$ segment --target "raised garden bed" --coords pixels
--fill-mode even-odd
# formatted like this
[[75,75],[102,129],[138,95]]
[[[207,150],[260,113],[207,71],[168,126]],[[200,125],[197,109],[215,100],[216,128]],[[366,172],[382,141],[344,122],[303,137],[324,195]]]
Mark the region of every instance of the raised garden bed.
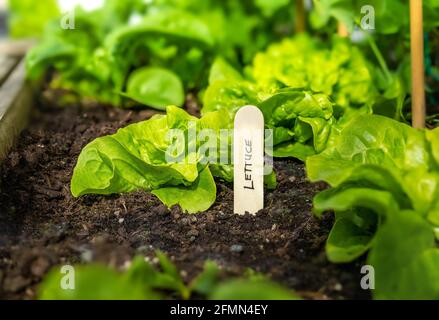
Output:
[[[163,0],[156,2],[109,0],[95,10],[72,9],[76,23],[61,14],[57,1],[20,3],[13,1],[9,24],[11,36],[38,36],[40,42],[23,56],[0,44],[0,120],[0,298],[58,299],[439,299],[439,134],[438,121],[439,64],[439,4],[435,1],[382,0],[379,6],[364,6],[363,1],[337,1],[315,0],[312,7],[305,7],[303,1]],[[274,172],[263,177],[256,168],[263,163],[264,151],[267,159],[274,158]],[[261,190],[265,190],[265,207],[255,215],[237,213],[252,211],[249,202],[261,209]],[[246,125],[256,127],[249,119],[255,119],[260,132],[243,139]],[[233,192],[233,182],[250,193],[247,199],[237,199],[246,192]],[[265,149],[261,131],[265,126]]]
[[267,208],[254,217],[233,215],[232,184],[219,183],[217,203],[209,211],[194,215],[186,215],[177,207],[168,210],[156,197],[144,192],[108,197],[90,195],[74,200],[68,187],[78,155],[82,148],[95,137],[110,134],[127,124],[146,119],[151,115],[149,111],[136,112],[113,109],[100,106],[85,108],[74,106],[64,109],[41,105],[32,109],[30,125],[21,135],[18,143],[7,156],[1,167],[2,188],[0,198],[0,243],[1,297],[6,298],[35,298],[37,285],[50,268],[59,264],[97,261],[120,268],[136,254],[143,254],[152,258],[157,248],[169,254],[185,274],[185,280],[189,280],[201,270],[205,260],[213,260],[226,269],[230,276],[241,274],[248,268],[271,275],[276,280],[312,299],[369,298],[369,292],[360,289],[360,264],[341,266],[330,264],[325,257],[324,246],[332,221],[330,214],[320,221],[311,214],[312,197],[325,186],[306,182],[303,164],[292,160],[277,161],[275,167],[278,173],[279,187],[266,195]]

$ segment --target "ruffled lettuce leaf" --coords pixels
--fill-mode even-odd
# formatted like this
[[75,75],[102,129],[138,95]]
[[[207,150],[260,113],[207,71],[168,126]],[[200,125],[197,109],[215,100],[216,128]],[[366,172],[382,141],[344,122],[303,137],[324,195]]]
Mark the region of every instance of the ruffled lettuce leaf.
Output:
[[414,211],[400,211],[388,218],[378,231],[374,241],[374,245],[368,257],[368,264],[374,266],[376,284],[373,293],[375,299],[422,299],[435,300],[439,299],[439,275],[437,271],[439,267],[439,250],[436,246],[433,232],[429,224]]
[[315,212],[319,217],[324,211],[335,210],[335,223],[327,240],[326,249],[329,260],[338,263],[350,262],[369,251],[368,263],[376,269],[374,296],[379,299],[399,299],[414,298],[437,299],[439,292],[437,282],[438,276],[436,271],[439,266],[439,252],[435,245],[434,238],[438,222],[439,184],[439,174],[434,148],[439,130],[416,130],[406,125],[384,117],[368,115],[356,117],[334,131],[325,151],[307,159],[307,169],[309,177],[312,181],[325,181],[333,187],[315,196],[314,202]]
[[334,38],[330,46],[325,45],[317,40],[305,35],[301,35],[291,39],[285,39],[279,43],[273,44],[264,52],[259,53],[255,56],[253,64],[249,71],[252,77],[256,82],[260,91],[260,95],[272,93],[279,89],[286,88],[304,89],[325,94],[331,97],[342,111],[352,107],[360,107],[366,104],[373,104],[378,95],[378,89],[375,84],[374,77],[375,71],[373,66],[366,59],[359,49],[343,39]]
[[[233,0],[195,0],[160,0],[146,3],[142,0],[108,0],[100,7],[92,11],[85,11],[79,7],[75,8],[75,29],[60,29],[59,19],[54,19],[45,29],[41,41],[28,55],[28,73],[31,78],[37,78],[50,71],[54,71],[50,87],[56,89],[69,90],[83,100],[90,100],[128,108],[140,105],[156,108],[156,99],[151,100],[148,92],[146,96],[132,95],[127,88],[129,78],[144,68],[164,68],[178,76],[186,93],[190,90],[203,90],[207,83],[208,70],[215,54],[221,54],[238,65],[249,63],[256,52],[285,34],[285,26],[293,25],[292,11],[280,9],[289,7],[289,1],[278,1],[274,4],[268,1],[249,1],[241,2]],[[11,1],[12,12],[10,22],[12,33],[41,33],[43,22],[49,18],[59,15],[53,0],[50,0],[48,12],[40,13],[42,7],[27,1]],[[164,92],[164,100],[169,97],[169,92]],[[125,99],[124,93],[135,99]],[[151,74],[148,83],[154,81]],[[165,107],[160,102],[160,109]]]
[[[151,191],[168,206],[179,204],[183,210],[192,213],[206,210],[214,203],[216,196],[216,187],[211,173],[208,166],[209,162],[199,147],[205,141],[196,141],[184,138],[189,136],[189,130],[194,130],[195,134],[200,129],[215,123],[210,129],[216,131],[229,128],[231,122],[228,118],[228,114],[220,111],[208,114],[203,118],[199,119],[189,115],[184,111],[176,107],[167,107],[167,115],[157,115],[149,120],[137,123],[121,129],[115,134],[98,138],[90,143],[82,150],[73,173],[71,184],[72,194],[76,197],[86,194],[108,194],[130,192],[136,190],[142,190]],[[234,171],[226,164],[221,167],[215,166],[214,173],[217,177],[227,179],[229,173]],[[174,129],[179,129],[180,135],[172,135]]]
[[285,88],[274,90],[269,94],[262,94],[257,83],[246,78],[230,65],[222,58],[217,58],[211,70],[210,79],[210,84],[204,95],[202,113],[218,110],[226,110],[232,119],[241,106],[248,105],[255,105],[260,108],[264,116],[266,127],[272,130],[273,150],[268,150],[274,157],[294,157],[304,161],[308,156],[321,152],[325,148],[332,126],[335,121],[333,117],[333,103],[327,95],[293,88]]
[[372,115],[367,115],[354,118],[343,126],[341,130],[334,130],[326,150],[320,154],[308,159],[307,164],[307,170],[309,177],[312,181],[325,181],[335,186],[345,179],[359,166],[365,164],[377,164],[391,171],[403,171],[408,172],[415,169],[428,166],[429,156],[424,132],[414,129],[407,125],[382,116]]
[[208,166],[202,171],[200,172],[197,180],[190,187],[172,186],[165,187],[151,191],[152,193],[160,199],[163,203],[169,207],[176,205],[178,205],[188,211],[188,213],[195,213],[205,211],[216,201],[216,185]]

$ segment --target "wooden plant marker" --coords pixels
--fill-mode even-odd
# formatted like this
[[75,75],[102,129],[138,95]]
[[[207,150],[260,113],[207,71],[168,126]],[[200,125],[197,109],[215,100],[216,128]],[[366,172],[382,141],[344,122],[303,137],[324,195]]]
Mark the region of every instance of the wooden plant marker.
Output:
[[295,27],[296,33],[301,33],[305,32],[306,24],[305,11],[305,7],[304,0],[296,0],[296,16]]
[[245,106],[240,109],[235,116],[234,127],[233,159],[234,163],[234,213],[242,215],[248,213],[255,214],[264,207],[264,118],[262,113],[256,106]]
[[345,38],[349,37],[349,32],[347,26],[341,22],[339,22],[338,27],[338,35],[341,37]]
[[424,50],[423,27],[423,1],[419,0],[410,0],[410,15],[411,37],[412,83],[412,111],[413,119],[412,124],[414,128],[424,128],[425,126],[426,111],[425,100],[425,86],[424,63]]

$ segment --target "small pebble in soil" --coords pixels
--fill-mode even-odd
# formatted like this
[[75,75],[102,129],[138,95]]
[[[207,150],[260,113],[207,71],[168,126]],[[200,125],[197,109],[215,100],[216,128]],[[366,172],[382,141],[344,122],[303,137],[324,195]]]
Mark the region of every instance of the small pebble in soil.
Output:
[[197,237],[199,236],[199,232],[195,229],[191,229],[188,233],[187,235],[190,237]]
[[26,296],[31,297],[33,297],[35,294],[34,290],[30,289],[32,288],[27,288],[25,292]]
[[126,260],[128,261],[125,261],[122,268],[124,269],[122,270],[128,270],[131,266],[132,262],[130,260]]
[[158,214],[164,216],[169,214],[170,212],[166,206],[162,205],[160,206],[156,209],[156,210]]
[[51,263],[50,262],[47,258],[43,257],[38,257],[37,259],[33,261],[30,268],[33,275],[37,277],[41,277],[47,272],[50,267]]
[[77,235],[79,239],[82,239],[86,238],[89,234],[89,230],[83,229],[85,230],[78,231],[76,235]]
[[244,250],[243,246],[238,244],[235,244],[230,247],[230,251],[234,253],[239,253],[243,251]]
[[144,245],[137,247],[136,250],[138,253],[147,253],[149,250],[149,246],[145,245]]
[[93,253],[92,251],[88,249],[84,249],[84,250],[81,254],[81,259],[83,262],[90,263],[93,259]]
[[229,218],[229,216],[224,213],[225,212],[219,211],[218,219],[223,220],[225,220]]

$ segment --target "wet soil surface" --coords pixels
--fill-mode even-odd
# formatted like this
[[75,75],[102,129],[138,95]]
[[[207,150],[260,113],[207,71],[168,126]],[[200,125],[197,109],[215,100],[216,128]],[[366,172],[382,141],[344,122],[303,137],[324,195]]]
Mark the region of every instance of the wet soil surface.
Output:
[[233,190],[230,184],[218,182],[217,202],[209,211],[195,215],[184,214],[177,208],[167,209],[154,196],[142,191],[129,194],[109,196],[86,196],[76,199],[71,196],[69,186],[72,171],[82,147],[96,137],[113,133],[119,128],[131,123],[149,118],[152,111],[135,112],[99,107],[86,108],[70,107],[63,110],[51,108],[36,112],[27,131],[23,132],[17,145],[0,167],[1,186],[0,201],[0,298],[15,299],[36,299],[39,282],[51,268],[60,264],[100,262],[119,269],[137,254],[152,257],[157,248],[167,253],[183,272],[188,281],[198,273],[207,259],[216,261],[231,276],[239,275],[248,268],[270,275],[275,280],[297,291],[307,299],[369,299],[369,293],[360,289],[361,265],[335,265],[328,262],[325,256],[324,245],[332,223],[331,214],[318,221],[311,213],[313,196],[325,186],[306,182],[303,164],[290,160],[275,161],[279,185],[277,189],[266,194],[266,208],[254,217],[233,215]]

